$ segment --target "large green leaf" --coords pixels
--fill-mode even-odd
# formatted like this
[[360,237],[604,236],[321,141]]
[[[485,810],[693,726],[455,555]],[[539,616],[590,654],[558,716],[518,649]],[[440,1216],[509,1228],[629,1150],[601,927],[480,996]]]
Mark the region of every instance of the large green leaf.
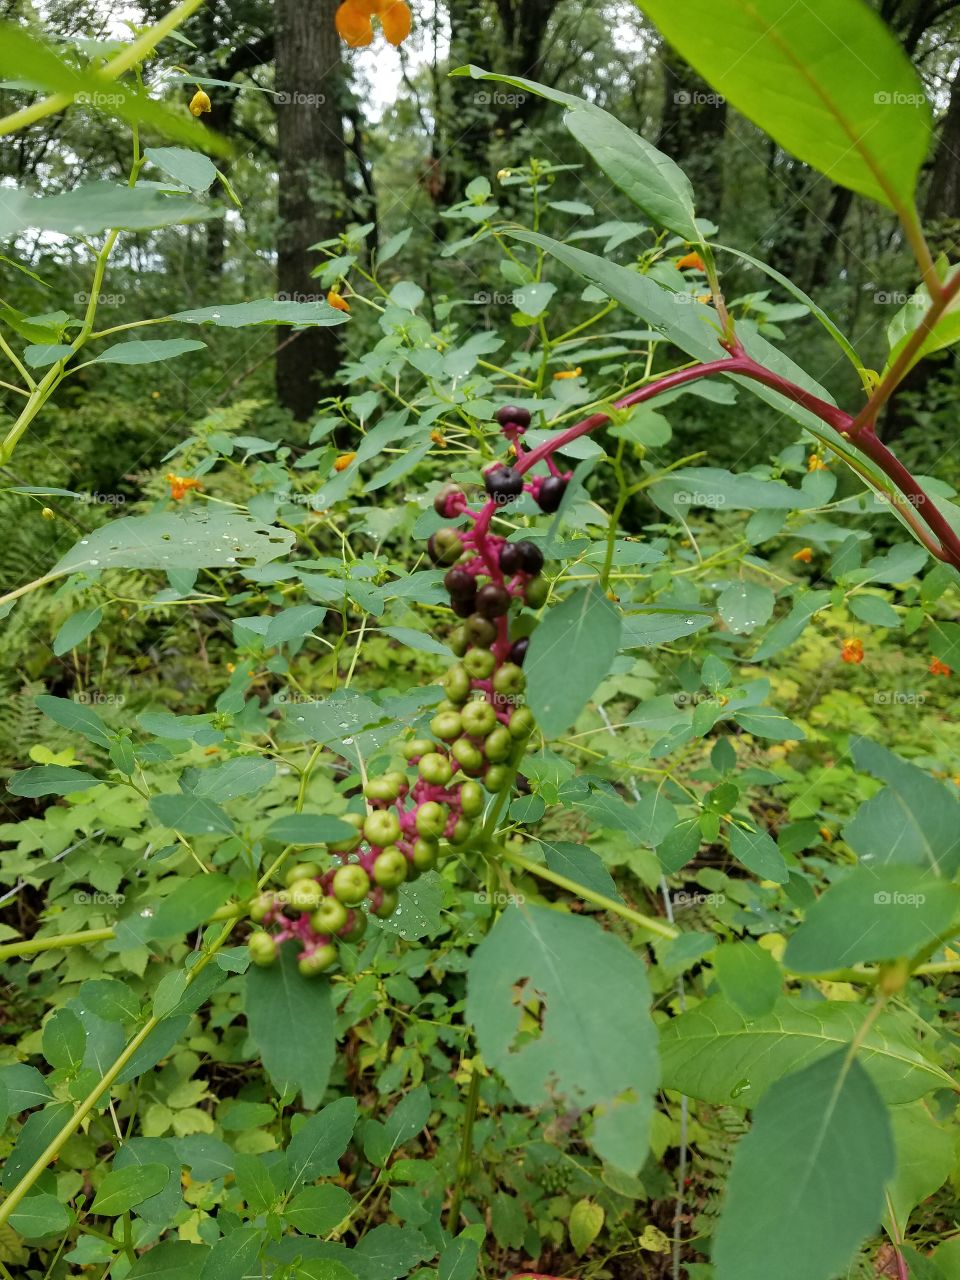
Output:
[[0,240],[31,230],[52,231],[69,236],[90,236],[111,228],[140,231],[203,220],[215,216],[217,210],[183,196],[169,196],[153,188],[137,188],[101,181],[80,186],[70,191],[47,197],[36,197],[21,189],[0,188]]
[[288,1192],[302,1182],[311,1182],[320,1177],[337,1174],[338,1162],[345,1151],[353,1133],[357,1118],[357,1106],[353,1097],[343,1097],[331,1103],[316,1114],[307,1118],[291,1139],[287,1152],[289,1179],[286,1188]]
[[895,1158],[889,1115],[871,1079],[859,1062],[841,1050],[775,1083],[756,1109],[751,1130],[737,1147],[712,1255],[718,1280],[831,1280],[845,1270],[858,1246],[880,1224],[885,1181],[893,1174]]
[[15,773],[8,779],[7,788],[11,794],[34,798],[46,795],[67,795],[99,785],[104,781],[80,769],[57,765],[34,766]]
[[196,192],[205,192],[217,178],[216,168],[208,158],[199,152],[177,147],[147,147],[144,151],[145,158],[171,176],[178,182]]
[[[863,1005],[840,1002],[815,1002],[794,998],[780,998],[772,1012],[759,1018],[750,1018],[719,997],[713,997],[661,1028],[663,1085],[719,1106],[740,1100],[740,1105],[753,1105],[774,1082],[792,1070],[814,1062],[850,1042],[860,1029],[868,1011]],[[910,1102],[935,1088],[952,1087],[951,1076],[921,1055],[909,1033],[891,1016],[884,1016],[867,1032],[860,1058],[886,1101]]]
[[259,1050],[264,1067],[279,1091],[287,1084],[302,1093],[304,1107],[315,1108],[323,1097],[333,1063],[335,1047],[333,1010],[329,984],[325,981],[304,977],[297,969],[296,948],[282,947],[279,962],[267,968],[252,967],[247,971],[245,1007],[251,1039]]
[[187,323],[210,324],[220,327],[234,328],[255,325],[291,325],[300,326],[335,325],[345,323],[347,318],[343,313],[329,305],[326,301],[316,302],[302,302],[264,298],[243,303],[217,305],[173,313],[168,319]]
[[263,565],[285,554],[293,543],[294,535],[290,532],[262,524],[241,513],[190,509],[185,511],[115,519],[86,535],[59,561],[52,571],[56,575],[109,568],[194,569],[213,567],[250,567]]
[[585,100],[531,80],[494,73],[472,65],[456,69],[451,74],[506,83],[565,107],[564,123],[573,136],[581,143],[606,176],[655,222],[691,241],[700,242],[701,234],[696,224],[693,189],[689,180],[676,163],[613,116]]
[[939,1122],[925,1103],[917,1102],[911,1105],[894,1108],[891,1115],[897,1158],[896,1175],[889,1187],[889,1206],[901,1230],[914,1207],[936,1191],[951,1174],[955,1161],[955,1137],[950,1127]]
[[141,341],[126,341],[118,343],[106,349],[95,357],[90,363],[109,363],[125,365],[139,365],[165,361],[190,352],[205,349],[206,344],[197,340],[177,339],[152,339]]
[[649,991],[644,962],[619,939],[602,931],[595,922],[542,907],[509,907],[472,957],[468,979],[467,1016],[475,1028],[483,1060],[500,1072],[522,1105],[562,1104],[574,1110],[593,1110],[592,1145],[604,1159],[635,1174],[644,1163],[657,1076],[656,1030],[649,1016]]
[[171,1173],[170,1169],[158,1163],[132,1165],[109,1172],[100,1185],[90,1212],[106,1216],[117,1216],[161,1191],[167,1183]]
[[621,627],[620,615],[599,586],[594,585],[572,595],[548,612],[532,636],[525,663],[528,701],[542,731],[548,739],[562,732],[574,722],[596,688],[608,673],[618,650]]
[[893,35],[863,0],[803,0],[684,0],[638,0],[639,5],[681,55],[736,108],[770,134],[779,144],[838,183],[891,207],[911,202],[919,170],[928,148],[931,115],[919,76]]

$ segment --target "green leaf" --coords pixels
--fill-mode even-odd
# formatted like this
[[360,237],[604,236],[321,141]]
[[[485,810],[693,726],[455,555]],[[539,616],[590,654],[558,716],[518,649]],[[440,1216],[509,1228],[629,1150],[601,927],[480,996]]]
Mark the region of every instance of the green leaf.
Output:
[[42,1075],[37,1069],[26,1064],[11,1064],[0,1068],[0,1085],[4,1089],[6,1102],[5,1110],[7,1115],[15,1115],[40,1105],[50,1100],[51,1092]]
[[296,948],[282,947],[278,963],[266,968],[251,967],[247,972],[245,1005],[250,1036],[260,1052],[263,1066],[279,1091],[286,1085],[302,1093],[304,1106],[310,1109],[318,1105],[326,1089],[334,1058],[335,1045],[333,1011],[329,984],[321,980],[306,978],[297,969]]
[[99,625],[103,617],[103,610],[97,607],[75,612],[66,619],[58,630],[53,642],[53,651],[56,656],[61,656],[82,643]]
[[101,785],[103,780],[79,769],[57,765],[47,765],[29,768],[13,774],[6,785],[11,794],[34,798],[47,795],[66,795],[86,790],[94,786]]
[[73,353],[73,348],[70,344],[58,343],[45,343],[28,346],[24,349],[23,356],[24,363],[30,368],[43,368],[55,363]]
[[195,1280],[210,1252],[208,1247],[190,1243],[185,1241],[174,1240],[161,1242],[139,1258],[127,1276],[127,1280]]
[[[621,620],[618,612],[597,584],[575,593],[549,611],[532,635],[525,663],[528,701],[542,732],[548,738],[558,736],[574,722],[599,684],[609,672],[619,645]],[[557,679],[562,670],[564,679]]]
[[888,1221],[891,1206],[895,1221],[901,1225],[906,1223],[914,1207],[938,1190],[950,1176],[954,1163],[954,1142],[950,1129],[937,1121],[926,1106],[920,1102],[907,1106],[893,1108],[891,1117],[896,1153],[896,1174],[888,1189],[890,1201],[886,1216]]
[[100,716],[89,705],[69,699],[42,694],[35,697],[36,704],[43,713],[62,727],[77,733],[101,746],[110,746],[112,738]]
[[960,868],[960,802],[952,791],[919,768],[866,738],[851,741],[851,752],[856,765],[889,785],[867,800],[844,830],[844,837],[862,861],[877,865],[896,863],[922,866],[950,880]]
[[7,1192],[14,1187],[45,1150],[73,1113],[74,1107],[69,1103],[54,1103],[29,1115],[18,1133],[13,1150],[7,1158],[0,1173],[0,1184]]
[[637,1173],[645,1159],[657,1072],[656,1029],[649,1015],[649,992],[644,962],[617,938],[602,931],[594,922],[543,907],[508,907],[471,959],[468,977],[467,1018],[473,1024],[484,1061],[498,1071],[523,1106],[562,1105],[578,1110],[592,1110],[593,1124],[589,1140],[601,1157],[628,1172]]
[[112,228],[139,231],[199,221],[215,216],[217,210],[184,197],[168,196],[154,189],[129,187],[104,181],[86,184],[53,196],[33,197],[26,191],[7,188],[0,189],[0,239],[17,236],[28,230],[50,231],[70,236],[90,236]]
[[235,1229],[224,1236],[213,1246],[199,1274],[199,1280],[243,1280],[260,1270],[257,1262],[265,1236],[261,1229],[248,1226]]
[[83,1059],[87,1036],[83,1024],[77,1014],[66,1008],[61,1008],[53,1013],[44,1026],[42,1039],[44,1057],[52,1067],[74,1070],[79,1067]]
[[476,1274],[479,1257],[480,1243],[463,1232],[459,1237],[446,1247],[440,1255],[438,1270],[438,1280],[473,1280]]
[[960,887],[948,884],[921,867],[886,865],[872,867],[861,865],[829,889],[807,910],[805,920],[790,939],[786,953],[786,965],[798,972],[820,972],[867,962],[910,957],[949,932],[951,924],[960,909]]
[[396,1149],[419,1134],[427,1123],[431,1108],[430,1092],[425,1085],[421,1085],[403,1097],[383,1123],[368,1122],[363,1131],[364,1143],[364,1153],[373,1164],[383,1166]]
[[228,877],[219,873],[211,873],[205,875],[197,874],[181,881],[173,891],[159,903],[145,923],[143,936],[149,938],[160,938],[185,934],[205,923],[215,910],[224,904],[231,894],[233,883]]
[[262,524],[241,513],[191,510],[115,519],[86,535],[55,566],[51,573],[58,575],[109,568],[177,569],[182,570],[215,567],[258,567],[287,554],[295,538],[291,532]]
[[91,1209],[92,1213],[104,1216],[118,1216],[152,1196],[162,1191],[171,1175],[170,1169],[159,1163],[131,1165],[108,1173],[100,1185]]
[[192,793],[154,795],[150,801],[150,808],[160,824],[179,831],[182,835],[195,836],[211,834],[231,834],[234,828],[230,817],[214,802]]
[[781,993],[782,979],[780,968],[769,953],[754,942],[722,943],[714,954],[713,965],[718,984],[726,1000],[742,1013],[750,1017],[759,1017],[770,1013]]
[[353,1201],[348,1191],[341,1187],[329,1184],[304,1188],[291,1200],[284,1211],[284,1219],[298,1231],[305,1235],[322,1236],[334,1230],[353,1208]]
[[216,181],[217,173],[216,168],[210,160],[201,153],[184,148],[170,147],[148,147],[143,150],[145,158],[183,185],[198,193],[206,191]]
[[299,1183],[337,1174],[339,1160],[346,1150],[352,1136],[357,1119],[357,1104],[351,1096],[336,1100],[308,1119],[297,1129],[287,1148],[287,1161],[289,1172],[288,1190],[295,1188]]
[[765,130],[777,143],[838,183],[894,209],[911,204],[919,170],[927,152],[932,118],[920,78],[896,39],[866,3],[853,0],[838,6],[834,0],[808,0],[800,7],[787,0],[689,0],[681,7],[668,0],[637,0],[640,6],[679,53],[738,110]]
[[456,69],[451,74],[506,83],[566,107],[563,123],[589,153],[609,179],[654,221],[691,241],[700,242],[701,235],[695,219],[693,190],[688,178],[674,161],[609,114],[582,99],[527,79],[492,73],[472,65]]
[[209,324],[220,327],[236,328],[254,325],[294,325],[298,327],[327,326],[345,323],[348,317],[325,302],[301,302],[263,298],[242,303],[217,305],[181,311],[170,315],[167,319],[186,323]]
[[789,874],[781,853],[772,838],[763,830],[748,831],[731,822],[728,827],[728,833],[731,852],[736,859],[761,879],[772,880],[781,885],[787,881]]
[[55,1195],[48,1193],[28,1195],[10,1215],[9,1224],[16,1232],[28,1239],[36,1239],[56,1233],[62,1233],[69,1228],[73,1219],[69,1209]]
[[205,349],[206,344],[197,340],[175,339],[153,339],[139,341],[133,340],[121,342],[107,348],[91,360],[90,364],[105,363],[127,365],[142,365],[165,361],[190,352]]
[[568,1225],[571,1243],[579,1258],[587,1251],[598,1235],[603,1226],[605,1215],[603,1207],[588,1198],[583,1198],[574,1205],[571,1212]]
[[194,787],[194,795],[216,801],[224,801],[255,794],[272,781],[278,771],[275,763],[258,755],[238,756],[202,771]]
[[730,584],[720,595],[718,601],[720,615],[729,630],[735,634],[748,634],[768,621],[772,615],[775,602],[775,593],[768,587],[745,580],[739,580]]
[[[848,1045],[860,1031],[868,1012],[866,1005],[782,997],[772,1012],[755,1019],[742,1013],[716,995],[664,1025],[661,1031],[663,1086],[716,1105],[726,1105],[740,1098],[740,1105],[753,1106],[775,1080]],[[884,1015],[867,1031],[860,1057],[882,1096],[890,1103],[911,1101],[932,1090],[942,1088],[950,1076],[920,1054],[909,1031],[892,1015]]]
[[562,842],[552,842],[542,841],[546,864],[549,869],[574,881],[589,890],[617,901],[623,901],[612,877],[597,854],[584,845]]
[[327,611],[325,607],[314,605],[298,605],[280,612],[271,618],[264,636],[264,642],[269,648],[300,639],[314,630],[322,623]]
[[869,594],[855,594],[847,598],[847,606],[852,615],[869,625],[895,629],[901,625],[902,619],[889,602],[881,596]]
[[784,1258],[791,1280],[830,1280],[846,1269],[863,1240],[877,1228],[882,1210],[884,1182],[894,1173],[895,1157],[889,1114],[874,1085],[859,1061],[841,1050],[777,1082],[755,1110],[751,1130],[737,1146],[712,1254],[717,1280],[765,1280],[785,1273]]
[[266,831],[265,838],[282,844],[305,845],[323,844],[346,839],[355,833],[355,829],[338,818],[326,815],[300,813],[287,815],[275,820]]

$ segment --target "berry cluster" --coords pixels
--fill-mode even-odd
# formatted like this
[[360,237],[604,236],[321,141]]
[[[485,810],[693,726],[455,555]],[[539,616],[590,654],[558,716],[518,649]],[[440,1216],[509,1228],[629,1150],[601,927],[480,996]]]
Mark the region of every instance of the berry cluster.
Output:
[[[300,945],[299,969],[305,976],[321,973],[337,962],[337,941],[358,942],[368,925],[363,903],[372,915],[385,919],[397,909],[400,885],[437,865],[441,839],[456,847],[468,844],[491,795],[505,791],[514,781],[516,760],[536,723],[524,700],[525,679],[522,666],[529,642],[526,634],[511,636],[509,615],[514,604],[540,608],[550,592],[541,575],[545,558],[532,540],[508,541],[488,528],[498,507],[528,490],[544,511],[556,511],[570,477],[558,474],[548,459],[552,474],[524,483],[522,474],[511,466],[495,466],[484,473],[488,500],[480,511],[471,510],[462,488],[446,484],[435,497],[435,510],[446,519],[467,517],[469,528],[441,528],[427,542],[431,561],[447,568],[444,580],[454,613],[462,620],[449,639],[457,660],[442,679],[446,699],[437,706],[429,725],[432,737],[411,738],[400,749],[415,777],[396,769],[368,780],[363,789],[369,812],[343,815],[356,834],[327,846],[340,864],[325,870],[312,861],[292,867],[282,891],[264,893],[251,904],[251,919],[263,926],[248,938],[252,961],[265,966],[275,961],[281,944],[292,939]],[[521,456],[520,438],[531,421],[528,411],[507,405],[496,416],[517,457]]]

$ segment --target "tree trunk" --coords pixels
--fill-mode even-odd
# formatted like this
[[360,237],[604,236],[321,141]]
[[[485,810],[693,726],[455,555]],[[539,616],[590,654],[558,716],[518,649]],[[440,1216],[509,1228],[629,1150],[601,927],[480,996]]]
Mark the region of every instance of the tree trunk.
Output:
[[[279,224],[278,229],[278,291],[289,300],[314,300],[320,290],[311,272],[322,260],[309,246],[338,235],[344,229],[346,166],[343,127],[345,92],[340,41],[333,22],[338,0],[276,0],[276,70],[278,137]],[[296,341],[283,347],[281,334],[276,362],[277,399],[299,420],[310,418],[322,396],[333,393],[340,354],[336,328],[317,327],[305,330]]]
[[663,67],[663,106],[657,147],[681,165],[693,184],[699,206],[707,217],[718,222],[723,195],[723,145],[727,116],[726,101],[718,94],[669,48],[662,46],[659,59]]

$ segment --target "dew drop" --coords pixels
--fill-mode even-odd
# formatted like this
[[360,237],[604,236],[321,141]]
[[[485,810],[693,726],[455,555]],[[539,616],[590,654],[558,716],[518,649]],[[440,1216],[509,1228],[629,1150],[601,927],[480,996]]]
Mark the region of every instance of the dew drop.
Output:
[[147,907],[139,913],[141,918],[147,919],[152,918],[154,913],[152,908]]

